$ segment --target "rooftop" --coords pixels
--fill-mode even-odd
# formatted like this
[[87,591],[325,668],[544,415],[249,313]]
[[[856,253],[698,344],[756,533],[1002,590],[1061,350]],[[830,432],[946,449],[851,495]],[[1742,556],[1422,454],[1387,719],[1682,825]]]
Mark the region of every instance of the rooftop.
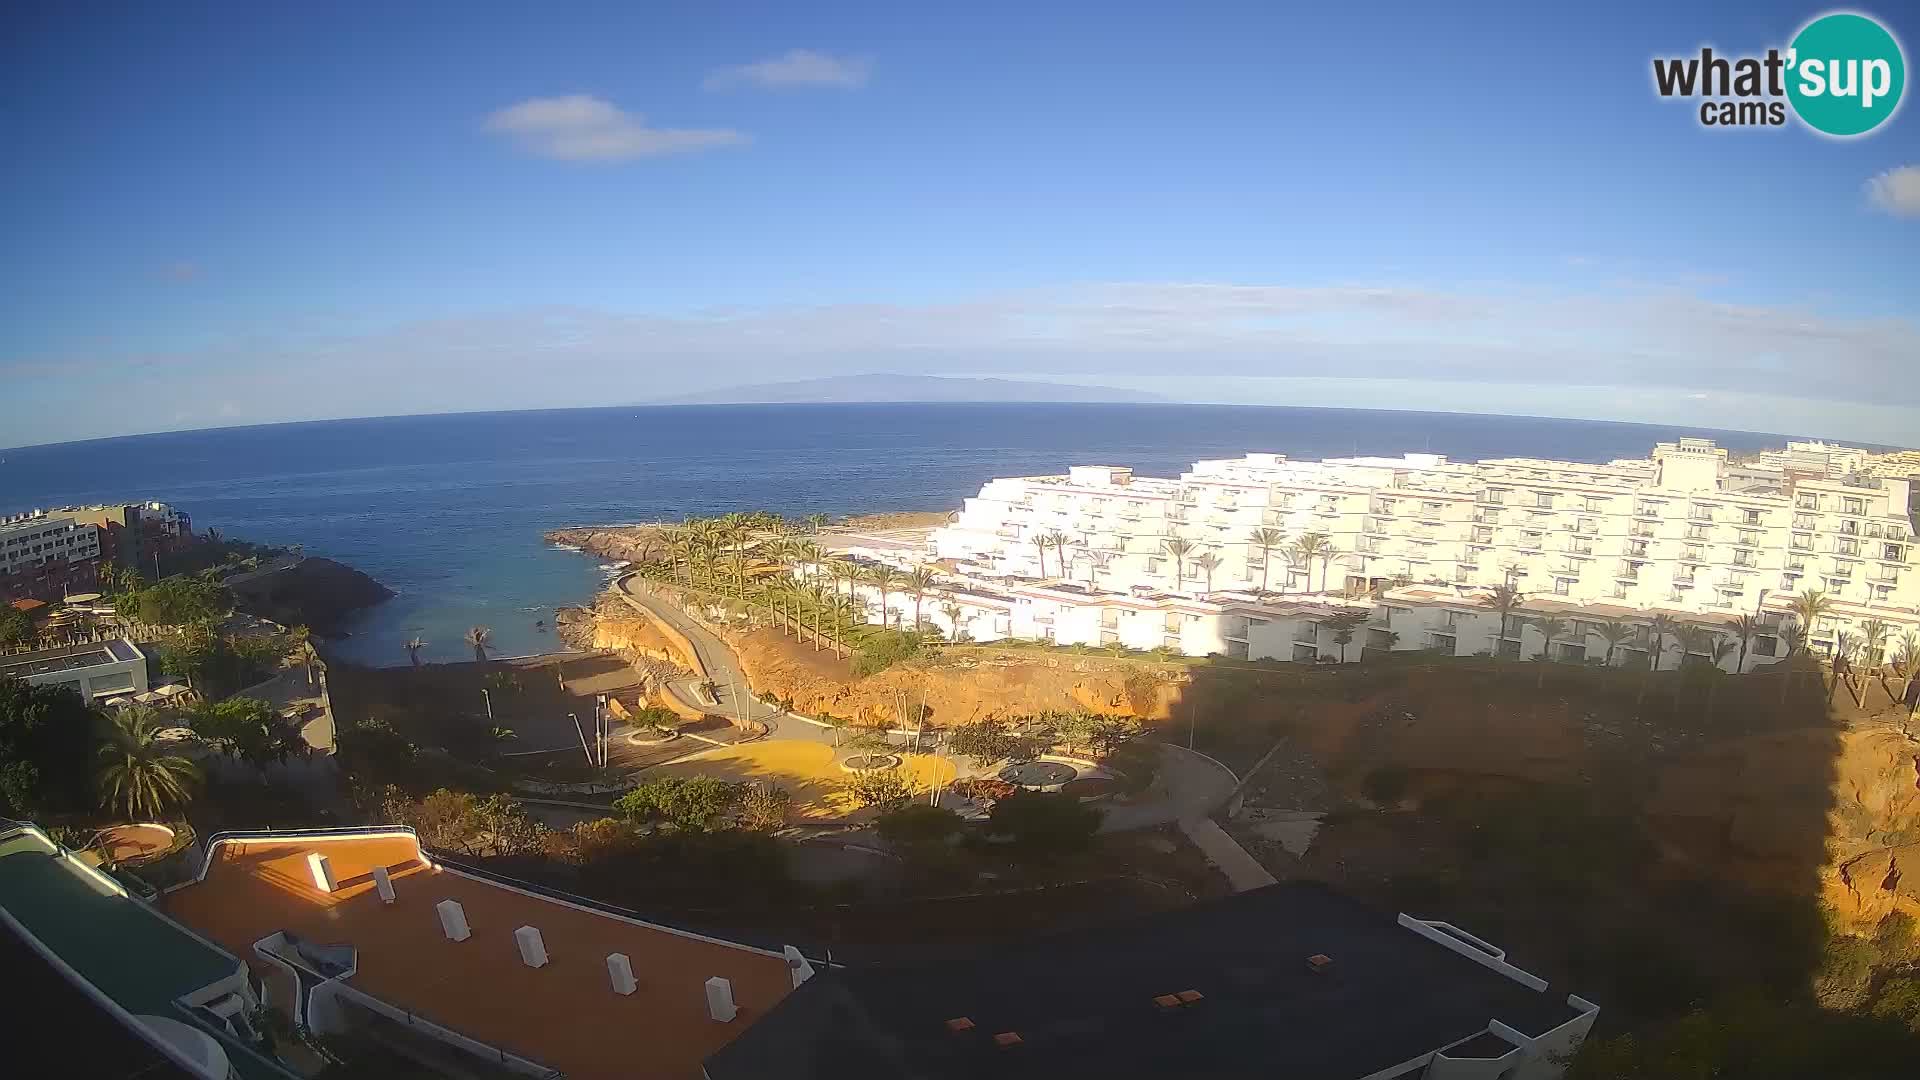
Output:
[[65,646],[10,655],[0,659],[0,674],[22,678],[109,664],[135,659],[140,655],[131,643],[119,640]]
[[[927,1080],[1080,1076],[1154,1076],[1214,1080],[1247,1077],[1360,1078],[1479,1035],[1497,1019],[1529,1035],[1542,1035],[1583,1014],[1564,996],[1536,990],[1322,886],[1289,882],[1150,917],[1128,926],[1072,931],[1041,939],[978,950],[969,963],[932,968],[833,969],[813,977],[753,1029],[708,1060],[712,1080],[770,1076],[846,1078],[914,1076]],[[1331,957],[1326,971],[1310,971],[1309,957]]]
[[[239,979],[244,969],[237,958],[127,894],[118,884],[60,851],[43,833],[9,825],[0,836],[0,907],[23,931],[88,984],[129,1014],[185,1021],[193,1016],[175,1002],[185,996],[204,1001],[207,989]],[[282,1080],[290,1074],[257,1055],[234,1051],[229,1060],[248,1080]],[[19,976],[27,980],[49,973],[84,998],[85,992],[62,976],[9,925],[8,942],[34,954],[39,963]],[[111,1019],[97,1003],[89,1016],[76,1016],[58,1029],[68,1034],[102,1025]],[[138,1055],[129,1038],[100,1044],[110,1062]],[[15,967],[8,965],[8,978],[15,979]]]
[[[565,1073],[572,1080],[639,1075],[698,1078],[701,1061],[747,1029],[790,992],[790,973],[781,955],[626,918],[425,860],[410,831],[374,831],[352,834],[284,834],[223,840],[214,844],[203,880],[166,895],[167,911],[245,957],[255,942],[282,929],[319,943],[351,945],[358,967],[345,984],[454,1030]],[[709,1019],[702,984],[715,975],[729,978],[741,1014],[729,1024]],[[516,950],[513,931],[527,924],[539,928],[551,960],[539,969],[526,967]],[[434,905],[449,898],[460,902],[473,934],[464,942],[450,942],[441,931]],[[604,959],[615,951],[628,955],[639,986],[630,997],[612,993]],[[315,888],[305,858],[316,850],[328,858],[338,886],[330,895]],[[371,879],[374,866],[387,867],[397,896],[393,905],[382,904]]]

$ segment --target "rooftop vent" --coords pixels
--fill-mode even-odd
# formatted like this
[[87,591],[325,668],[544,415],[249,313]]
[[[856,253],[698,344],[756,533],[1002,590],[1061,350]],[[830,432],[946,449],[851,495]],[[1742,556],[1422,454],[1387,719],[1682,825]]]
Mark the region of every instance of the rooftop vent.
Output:
[[1203,999],[1203,995],[1195,989],[1189,989],[1179,992],[1176,996],[1181,1004],[1191,1004]]
[[1011,1031],[998,1033],[994,1037],[994,1041],[997,1046],[1005,1048],[1021,1044],[1023,1040],[1019,1033]]
[[954,1033],[961,1033],[972,1030],[977,1026],[970,1018],[962,1016],[950,1019],[945,1022],[945,1026],[948,1031]]
[[384,866],[374,866],[371,871],[377,892],[384,904],[391,904],[395,902],[395,892],[388,869]]
[[1177,995],[1171,994],[1164,994],[1157,996],[1153,999],[1156,1005],[1161,1007],[1170,1009],[1179,1007],[1182,1003]]
[[540,968],[548,963],[548,956],[541,933],[536,927],[526,925],[514,930],[514,937],[523,962],[530,968]]
[[730,981],[722,977],[716,976],[708,979],[705,984],[705,991],[710,1018],[718,1022],[730,1022],[737,1016],[738,1010],[733,998]]
[[1324,954],[1315,954],[1307,958],[1308,970],[1314,974],[1323,974],[1330,970],[1333,962],[1332,958]]
[[328,858],[317,852],[310,852],[306,858],[316,889],[324,893],[332,893],[337,885]]
[[610,953],[606,958],[606,965],[612,989],[616,993],[622,995],[631,995],[637,988],[637,982],[633,975],[629,957],[625,953]]
[[470,936],[470,929],[462,906],[456,900],[448,899],[437,903],[436,909],[443,931],[449,940],[457,942],[467,940]]

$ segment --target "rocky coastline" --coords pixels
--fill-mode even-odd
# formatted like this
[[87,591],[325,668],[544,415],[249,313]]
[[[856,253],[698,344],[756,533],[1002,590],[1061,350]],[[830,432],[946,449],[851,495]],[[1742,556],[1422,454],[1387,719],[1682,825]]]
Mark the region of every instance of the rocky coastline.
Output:
[[344,626],[356,612],[394,597],[394,593],[364,572],[331,559],[310,557],[256,573],[238,575],[224,582],[232,593],[236,609],[286,626],[305,625],[317,638],[344,636]]

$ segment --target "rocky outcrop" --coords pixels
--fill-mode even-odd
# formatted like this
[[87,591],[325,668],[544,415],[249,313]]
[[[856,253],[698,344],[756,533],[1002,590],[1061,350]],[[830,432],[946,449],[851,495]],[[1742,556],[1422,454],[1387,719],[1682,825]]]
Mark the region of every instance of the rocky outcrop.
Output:
[[319,637],[337,636],[353,613],[393,597],[394,593],[361,571],[327,558],[305,558],[287,567],[265,573],[239,576],[226,582],[240,611],[287,626],[303,625]]
[[547,543],[574,549],[600,558],[637,562],[664,557],[665,524],[640,524],[635,525],[571,528],[549,531],[542,537]]

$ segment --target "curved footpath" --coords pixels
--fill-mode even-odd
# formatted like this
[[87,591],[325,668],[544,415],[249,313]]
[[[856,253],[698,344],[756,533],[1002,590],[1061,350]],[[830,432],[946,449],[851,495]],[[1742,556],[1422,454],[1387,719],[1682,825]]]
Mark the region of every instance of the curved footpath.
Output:
[[698,694],[699,677],[690,677],[669,681],[665,688],[675,699],[693,709],[732,718],[740,716],[743,703],[746,717],[777,728],[783,712],[758,700],[751,692],[747,678],[731,649],[715,635],[677,606],[654,595],[646,580],[630,573],[616,580],[614,590],[642,615],[670,626],[684,635],[691,644],[701,665],[717,688],[714,704],[705,703]]

